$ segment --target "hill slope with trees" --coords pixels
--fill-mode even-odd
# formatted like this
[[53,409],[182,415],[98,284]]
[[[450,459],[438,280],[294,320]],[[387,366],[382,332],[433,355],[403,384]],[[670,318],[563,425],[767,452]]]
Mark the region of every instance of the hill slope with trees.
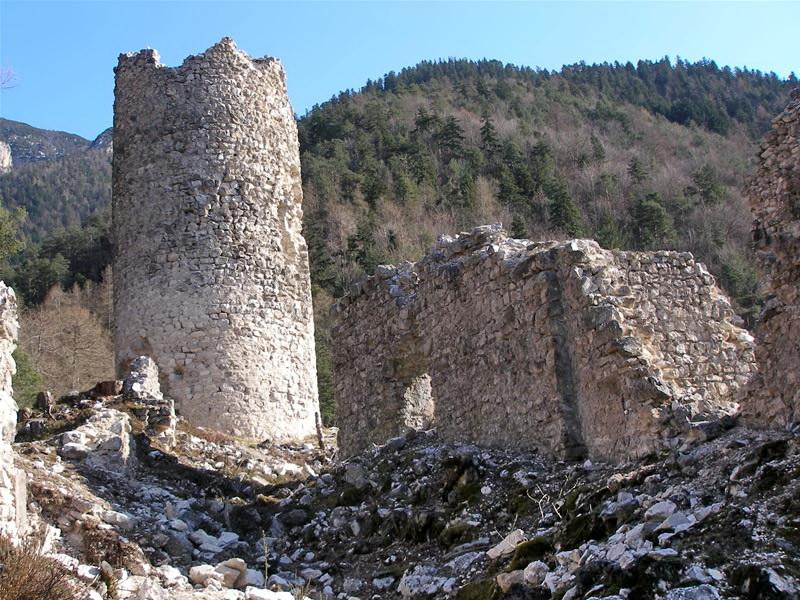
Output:
[[[554,73],[490,61],[456,60],[425,62],[367,83],[360,91],[345,91],[298,119],[304,187],[305,233],[309,245],[316,306],[320,381],[324,405],[330,406],[330,370],[327,307],[353,281],[382,263],[418,259],[442,233],[453,233],[484,223],[502,221],[514,236],[541,239],[590,236],[608,248],[689,250],[707,264],[747,317],[757,308],[759,293],[749,245],[750,215],[740,192],[755,160],[758,139],[784,106],[797,80],[754,71],[720,68],[713,62],[663,61],[632,64],[572,65]],[[99,280],[110,260],[108,205],[110,201],[109,130],[93,144],[42,131],[40,144],[61,139],[67,149],[50,159],[18,165],[0,179],[0,197],[7,208],[24,208],[28,213],[21,226],[28,245],[9,259],[5,276],[31,306],[41,303],[55,284],[67,288]],[[26,136],[30,147],[39,144],[35,128],[5,121],[0,124]]]
[[784,105],[796,79],[717,67],[712,61],[672,64],[666,60],[631,65],[573,65],[557,73],[515,67],[494,61],[451,61],[421,64],[369,83],[359,92],[347,92],[314,109],[299,121],[304,181],[307,238],[311,246],[314,283],[339,296],[350,281],[381,262],[418,257],[439,234],[500,220],[517,236],[537,238],[583,236],[596,238],[605,247],[633,249],[675,248],[692,251],[710,267],[741,305],[751,305],[756,286],[748,250],[750,216],[740,194],[745,179],[752,168],[757,139]]

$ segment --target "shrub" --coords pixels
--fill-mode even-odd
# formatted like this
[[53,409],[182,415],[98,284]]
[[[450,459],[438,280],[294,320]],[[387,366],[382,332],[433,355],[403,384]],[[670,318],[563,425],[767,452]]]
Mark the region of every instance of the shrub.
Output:
[[38,392],[42,390],[43,379],[39,372],[36,370],[28,354],[21,348],[17,348],[13,354],[13,358],[16,365],[16,372],[12,379],[13,396],[17,403],[19,408],[30,407],[34,405]]
[[4,600],[81,600],[86,592],[85,588],[63,564],[42,554],[42,541],[36,537],[30,536],[17,547],[6,537],[0,534],[0,597]]

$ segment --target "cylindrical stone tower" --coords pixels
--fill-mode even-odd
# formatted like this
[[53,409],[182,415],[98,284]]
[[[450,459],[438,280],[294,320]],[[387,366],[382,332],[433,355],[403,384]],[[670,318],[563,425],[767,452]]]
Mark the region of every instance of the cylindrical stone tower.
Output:
[[158,363],[163,391],[175,400],[180,413],[191,422],[236,435],[276,441],[298,439],[313,432],[318,408],[312,306],[306,242],[301,235],[302,197],[298,140],[295,120],[287,97],[283,67],[274,58],[251,59],[226,37],[203,54],[190,57],[178,68],[163,67],[154,49],[121,55],[116,71],[113,172],[114,293],[115,349],[118,370],[122,373],[136,356],[149,355]]

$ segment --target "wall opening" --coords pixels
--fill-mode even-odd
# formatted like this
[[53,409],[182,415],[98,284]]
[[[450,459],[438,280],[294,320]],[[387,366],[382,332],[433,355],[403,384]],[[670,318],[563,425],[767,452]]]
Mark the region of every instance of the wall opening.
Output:
[[433,427],[435,405],[432,392],[431,379],[429,374],[423,373],[407,381],[402,395],[400,417],[400,429],[404,433],[412,429],[417,430],[425,430]]
[[428,372],[426,358],[420,349],[416,337],[401,345],[402,352],[393,362],[393,410],[398,411],[394,417],[397,427],[397,434],[404,434],[411,430],[424,430],[432,428],[434,424],[435,403],[433,393],[431,378]]

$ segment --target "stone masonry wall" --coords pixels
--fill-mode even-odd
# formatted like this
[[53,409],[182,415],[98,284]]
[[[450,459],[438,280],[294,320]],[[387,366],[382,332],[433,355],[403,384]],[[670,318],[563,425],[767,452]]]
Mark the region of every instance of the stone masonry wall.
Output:
[[113,173],[113,229],[116,247],[114,274],[115,351],[120,375],[137,356],[146,355],[156,360],[164,393],[175,399],[179,411],[192,422],[242,436],[280,440],[298,438],[314,432],[317,397],[313,323],[307,248],[301,233],[302,201],[298,140],[294,116],[287,97],[283,67],[274,58],[251,59],[226,38],[202,54],[187,58],[179,68],[164,67],[153,49],[120,56],[116,72]]
[[26,512],[26,482],[24,473],[14,467],[14,454],[11,445],[16,434],[17,407],[12,395],[11,379],[15,372],[15,365],[12,354],[16,347],[18,327],[16,298],[13,290],[0,281],[0,533],[9,536],[13,539],[23,532]]
[[800,90],[795,90],[787,107],[774,121],[771,129],[762,141],[759,167],[748,187],[748,195],[754,219],[753,232],[757,255],[764,275],[768,298],[757,327],[758,357],[761,373],[753,382],[748,401],[744,403],[743,413],[748,420],[765,425],[783,427],[800,420]]
[[341,423],[340,446],[346,455],[422,423],[434,424],[446,438],[496,446],[537,450],[569,458],[590,457],[612,459],[640,456],[687,431],[693,422],[735,412],[737,405],[729,399],[732,392],[747,382],[754,368],[753,339],[737,325],[730,305],[702,264],[696,263],[690,254],[671,252],[645,253],[607,251],[588,240],[537,243],[508,239],[499,226],[486,226],[453,238],[444,238],[420,263],[378,268],[378,273],[358,284],[337,304],[334,336],[337,412]]

